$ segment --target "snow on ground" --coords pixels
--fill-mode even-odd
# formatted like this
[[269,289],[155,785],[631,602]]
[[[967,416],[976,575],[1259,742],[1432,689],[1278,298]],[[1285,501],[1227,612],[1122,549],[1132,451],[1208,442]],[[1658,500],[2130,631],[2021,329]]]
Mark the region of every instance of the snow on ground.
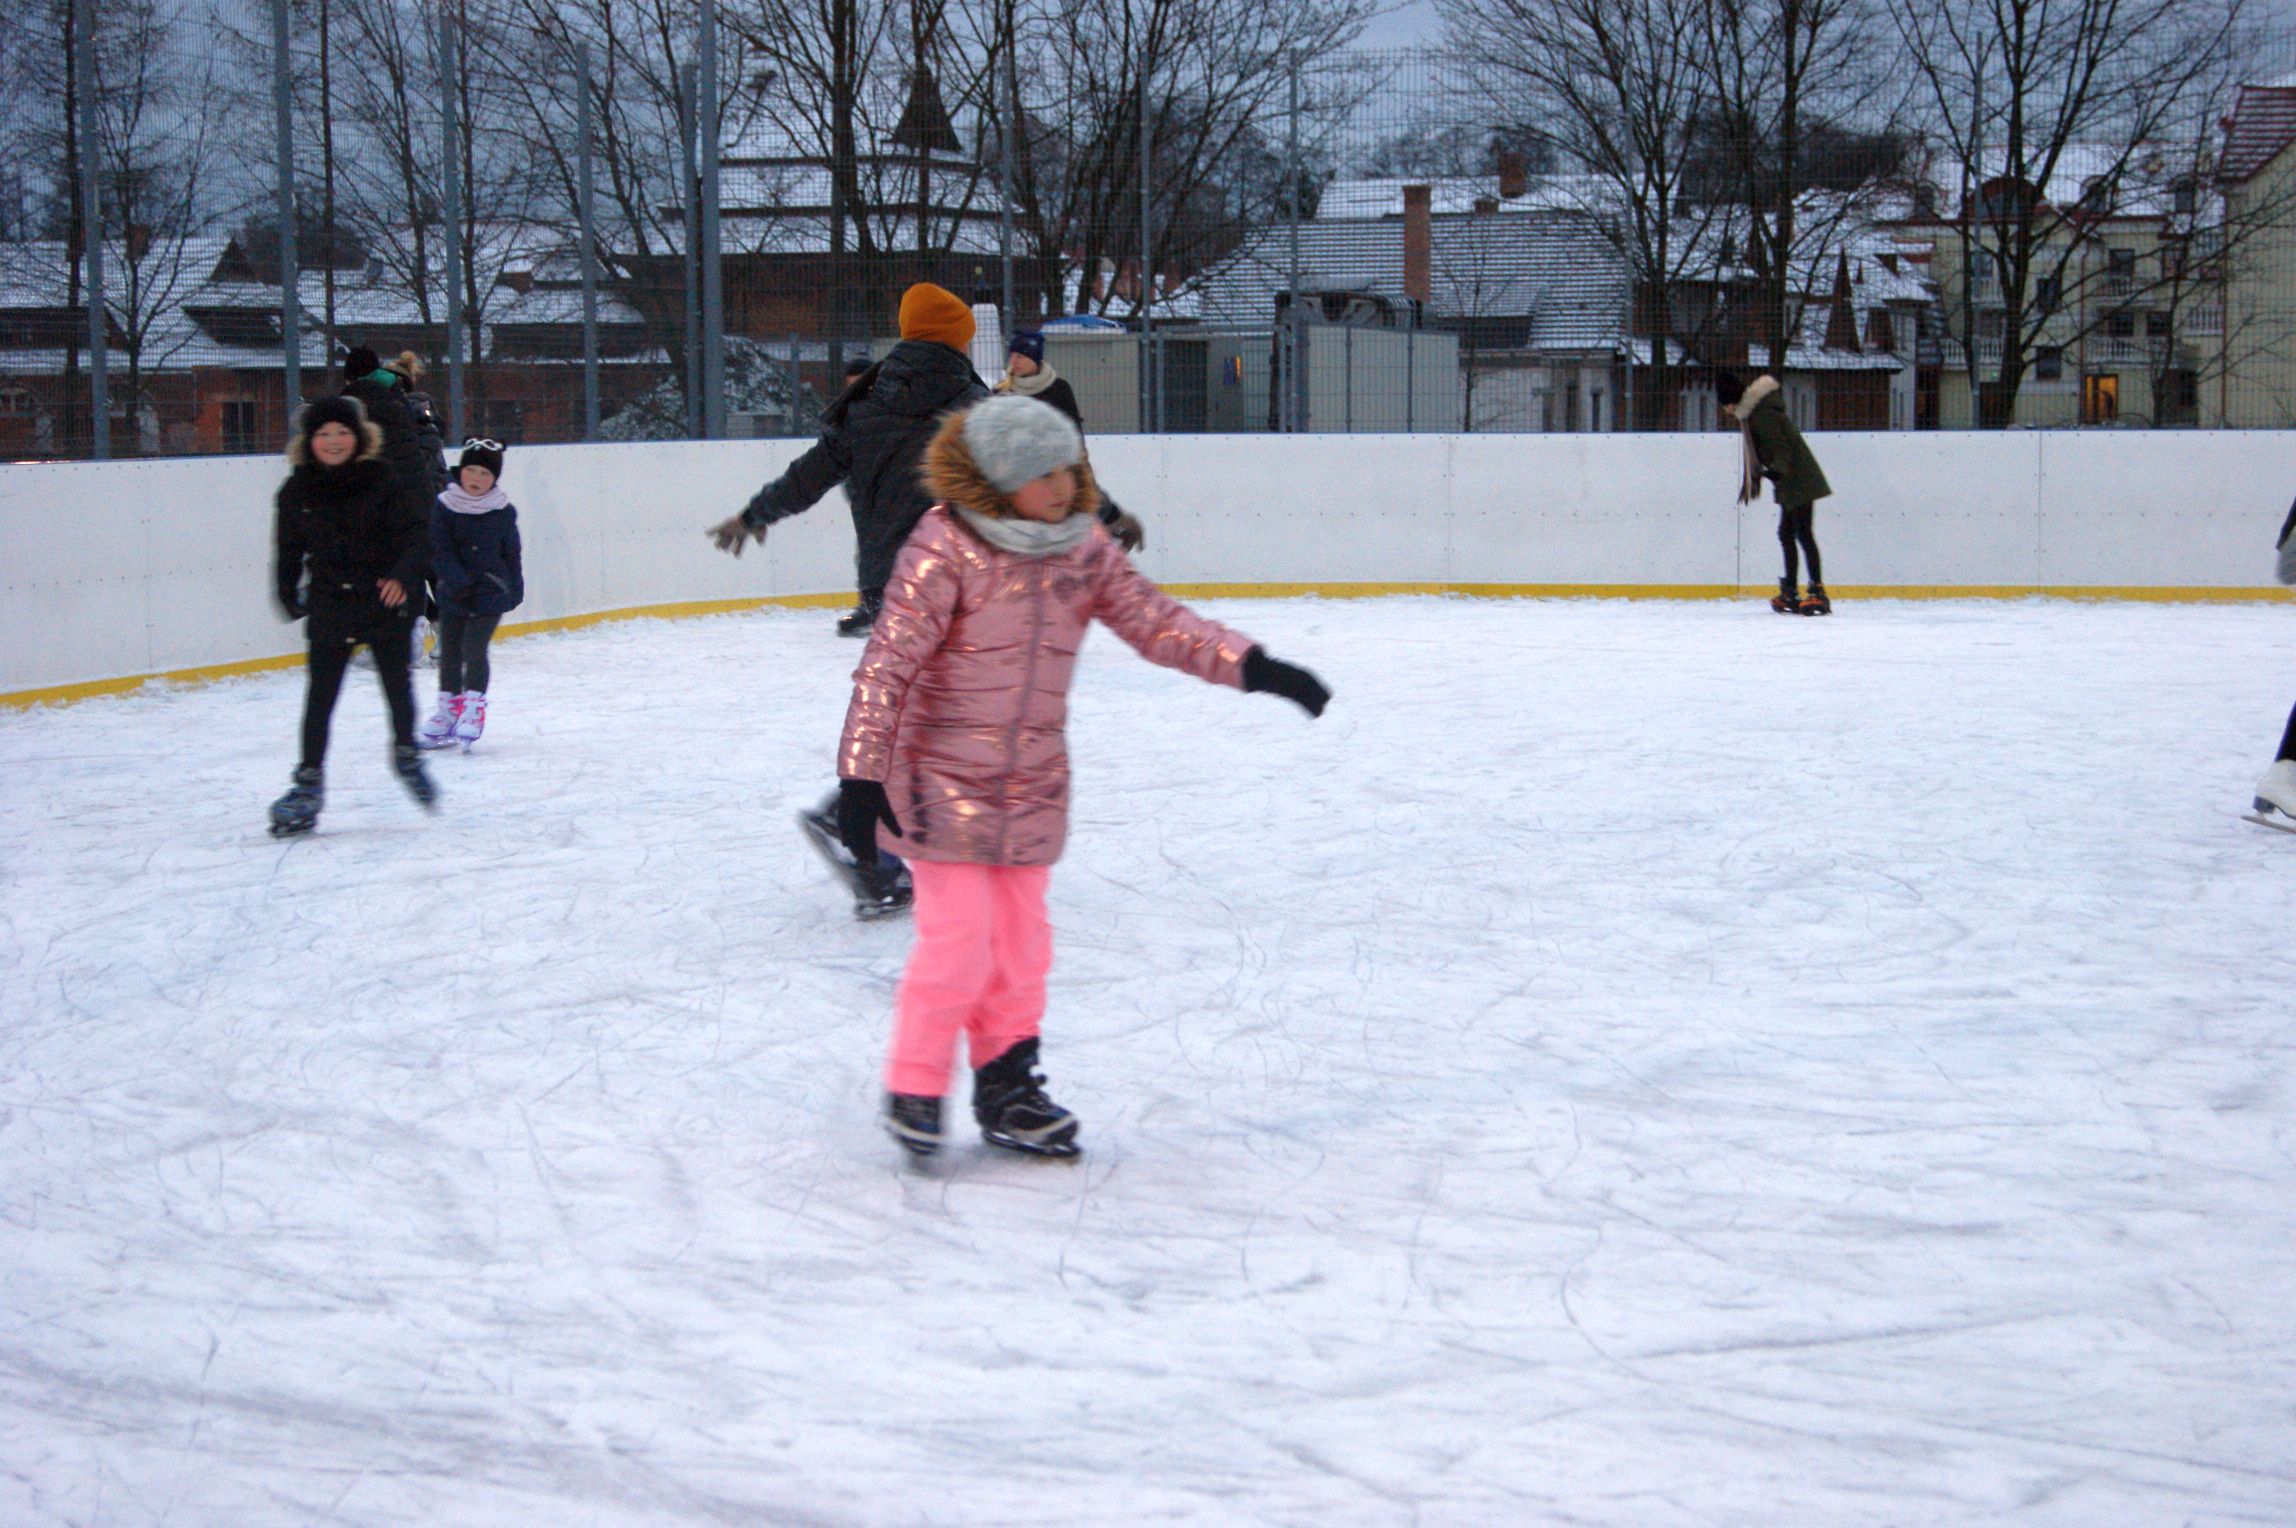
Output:
[[2186,1524],[2296,1521],[2296,1113],[2289,1024],[2296,841],[2238,820],[2296,689],[2296,614],[2281,608],[1849,602],[1828,622],[1730,604],[1406,601],[1210,606],[1334,684],[1325,720],[1153,669],[1096,634],[1075,697],[1078,827],[1052,888],[1060,941],[1046,1051],[1053,1088],[1087,1123],[1078,1165],[989,1159],[970,1136],[929,1176],[903,1170],[871,1117],[905,923],[857,925],[790,825],[826,781],[852,659],[822,611],[627,625],[502,645],[486,742],[437,764],[446,810],[426,822],[389,780],[372,678],[346,692],[320,835],[281,846],[260,830],[291,763],[299,674],[0,717],[0,1522],[92,1524]]

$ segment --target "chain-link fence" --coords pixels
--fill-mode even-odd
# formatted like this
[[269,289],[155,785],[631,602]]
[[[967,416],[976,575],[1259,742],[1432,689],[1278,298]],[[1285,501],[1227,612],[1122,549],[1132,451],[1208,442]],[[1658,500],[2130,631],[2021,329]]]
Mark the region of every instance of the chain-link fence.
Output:
[[341,386],[345,357],[369,349],[430,393],[448,430],[517,442],[808,434],[851,374],[895,343],[900,293],[929,279],[974,305],[974,364],[995,382],[1013,333],[1035,331],[1096,431],[1633,431],[1717,428],[1733,379],[1769,371],[1809,428],[2296,426],[2296,59],[2229,0],[2154,0],[2101,21],[2014,0],[1870,0],[1862,6],[1723,6],[1716,0],[1455,0],[1439,48],[1389,54],[1347,49],[1365,0],[636,0],[35,0],[0,19],[0,454],[19,460],[274,450],[296,399]]

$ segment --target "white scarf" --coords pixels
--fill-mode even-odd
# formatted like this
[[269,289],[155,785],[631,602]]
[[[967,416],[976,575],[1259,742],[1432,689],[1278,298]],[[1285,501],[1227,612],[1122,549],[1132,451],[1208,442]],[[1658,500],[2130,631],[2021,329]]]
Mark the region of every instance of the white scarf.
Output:
[[1090,535],[1096,523],[1094,516],[1075,511],[1059,522],[1045,522],[1016,517],[990,516],[959,504],[953,508],[969,527],[996,548],[1027,558],[1038,559],[1056,556],[1074,549]]
[[1034,396],[1046,390],[1057,378],[1057,374],[1048,363],[1039,363],[1038,371],[1024,378],[1007,371],[997,390],[1025,396]]
[[450,482],[449,486],[438,495],[438,501],[454,513],[476,516],[511,506],[504,491],[498,483],[481,496],[474,497],[468,494],[458,482]]

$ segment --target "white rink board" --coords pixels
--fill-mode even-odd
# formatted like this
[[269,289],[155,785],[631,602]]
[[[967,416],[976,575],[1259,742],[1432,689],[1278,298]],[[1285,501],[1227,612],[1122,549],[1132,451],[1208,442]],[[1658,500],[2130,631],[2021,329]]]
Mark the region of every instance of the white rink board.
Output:
[[[1146,571],[1167,583],[1493,584],[1704,590],[1762,585],[1775,577],[1774,509],[1734,505],[1735,435],[1251,436],[1102,437],[1094,459],[1108,490],[1149,524]],[[1813,440],[1837,493],[1818,513],[1830,581],[1845,588],[2255,589],[2271,579],[2271,541],[2296,480],[2296,432],[2122,434],[1827,434]],[[0,467],[0,695],[288,656],[299,644],[268,601],[270,506],[281,463],[252,458]],[[841,494],[781,527],[738,562],[711,552],[701,535],[798,454],[800,442],[747,441],[516,448],[504,484],[520,507],[529,597],[513,622],[545,621],[651,606],[842,591],[851,588],[852,530]]]

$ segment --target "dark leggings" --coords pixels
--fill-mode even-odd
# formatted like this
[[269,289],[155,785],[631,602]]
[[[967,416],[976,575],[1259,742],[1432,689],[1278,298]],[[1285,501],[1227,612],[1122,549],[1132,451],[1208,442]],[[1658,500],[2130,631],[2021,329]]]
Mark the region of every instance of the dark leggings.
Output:
[[1814,536],[1814,504],[1781,505],[1777,535],[1783,552],[1785,582],[1794,583],[1798,579],[1797,544],[1807,559],[1810,585],[1823,586],[1819,549]]
[[464,614],[442,610],[438,620],[438,653],[439,687],[442,693],[487,692],[490,676],[489,644],[501,617],[497,615]]
[[412,748],[414,740],[414,704],[410,674],[411,652],[411,625],[405,619],[385,619],[371,628],[340,640],[313,640],[309,651],[307,692],[302,727],[302,765],[314,768],[322,767],[328,744],[331,717],[356,640],[364,641],[374,656],[376,673],[389,708],[394,744]]
[[2276,760],[2296,760],[2296,709],[2292,711],[2276,756]]

